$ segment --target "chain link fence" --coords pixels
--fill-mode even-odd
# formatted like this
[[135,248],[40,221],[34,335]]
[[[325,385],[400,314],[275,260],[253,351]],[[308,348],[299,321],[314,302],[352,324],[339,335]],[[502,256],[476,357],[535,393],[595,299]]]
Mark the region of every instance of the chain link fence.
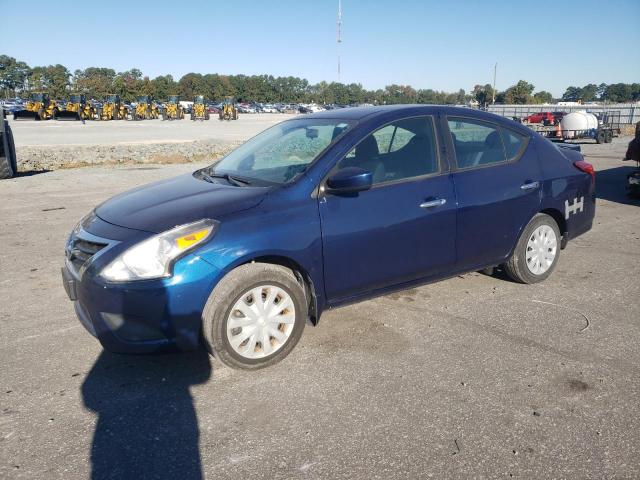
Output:
[[569,113],[577,111],[586,111],[598,115],[608,114],[616,112],[620,112],[620,125],[634,124],[640,120],[640,104],[616,104],[594,105],[575,105],[567,106],[554,104],[548,105],[492,105],[488,107],[488,111],[509,118],[523,118],[538,112],[554,112],[559,111]]

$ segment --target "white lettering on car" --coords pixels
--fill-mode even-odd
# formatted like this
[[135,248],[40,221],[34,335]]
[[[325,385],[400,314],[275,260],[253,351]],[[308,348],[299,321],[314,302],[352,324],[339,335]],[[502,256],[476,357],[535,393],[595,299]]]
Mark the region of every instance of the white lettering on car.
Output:
[[568,200],[565,200],[565,219],[569,219],[571,213],[583,212],[584,206],[584,197],[580,197],[580,201],[576,196],[573,201],[571,205],[570,205]]

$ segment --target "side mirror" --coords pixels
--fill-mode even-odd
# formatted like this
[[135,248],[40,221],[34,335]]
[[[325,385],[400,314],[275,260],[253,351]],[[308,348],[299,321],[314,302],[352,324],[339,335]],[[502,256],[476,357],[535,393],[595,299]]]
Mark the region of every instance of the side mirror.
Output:
[[340,170],[327,179],[326,187],[327,193],[338,194],[351,194],[370,189],[373,182],[373,176],[371,172],[357,167],[349,167]]

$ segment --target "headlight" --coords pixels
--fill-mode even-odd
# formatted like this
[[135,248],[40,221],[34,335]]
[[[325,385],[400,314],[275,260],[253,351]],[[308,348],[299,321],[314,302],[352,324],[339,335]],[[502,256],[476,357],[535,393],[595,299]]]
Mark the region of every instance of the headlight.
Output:
[[173,261],[207,240],[213,233],[216,225],[214,221],[208,219],[181,226],[154,236],[135,245],[125,251],[103,269],[100,275],[107,280],[117,282],[158,278],[170,276],[170,269]]

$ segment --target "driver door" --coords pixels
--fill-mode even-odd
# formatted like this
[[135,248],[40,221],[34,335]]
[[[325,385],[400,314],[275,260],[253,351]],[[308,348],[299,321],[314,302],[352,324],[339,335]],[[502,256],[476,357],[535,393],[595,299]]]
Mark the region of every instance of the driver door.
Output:
[[373,172],[373,188],[354,195],[336,195],[321,193],[319,200],[324,258],[325,288],[329,301],[334,301],[437,274],[455,264],[456,208],[454,188],[450,176],[439,160],[435,123],[432,116],[420,116],[397,121],[383,127],[364,138],[337,164],[332,173],[347,167],[358,167]]

